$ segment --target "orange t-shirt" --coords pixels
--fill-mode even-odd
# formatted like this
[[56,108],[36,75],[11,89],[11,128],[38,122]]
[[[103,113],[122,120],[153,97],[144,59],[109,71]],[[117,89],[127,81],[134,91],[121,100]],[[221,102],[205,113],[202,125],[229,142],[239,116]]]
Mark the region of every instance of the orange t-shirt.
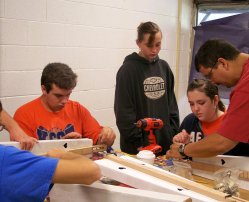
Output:
[[212,122],[200,122],[201,124],[202,130],[204,135],[207,136],[212,134],[217,133],[219,126],[220,126],[223,119],[225,115],[225,114],[226,113],[222,114],[219,118]]
[[99,124],[86,108],[77,102],[69,100],[63,109],[57,112],[51,112],[44,108],[41,102],[41,98],[38,98],[20,107],[15,113],[14,118],[18,123],[23,130],[30,136],[42,140],[59,139],[67,134],[71,132],[77,132],[83,135],[81,137],[92,139],[94,144],[96,144],[99,135],[102,128]]

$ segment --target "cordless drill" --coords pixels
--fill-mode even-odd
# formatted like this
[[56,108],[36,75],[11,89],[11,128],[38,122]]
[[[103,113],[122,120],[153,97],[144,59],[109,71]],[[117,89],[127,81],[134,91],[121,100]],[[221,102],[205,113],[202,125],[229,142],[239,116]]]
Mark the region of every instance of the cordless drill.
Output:
[[161,129],[163,126],[163,122],[161,119],[153,118],[146,118],[138,120],[135,124],[137,127],[142,129],[145,131],[149,131],[148,139],[149,143],[149,145],[148,146],[139,148],[138,150],[149,150],[153,152],[154,154],[158,153],[162,151],[162,147],[161,146],[157,144],[156,139],[156,135],[155,137],[154,131],[157,129]]

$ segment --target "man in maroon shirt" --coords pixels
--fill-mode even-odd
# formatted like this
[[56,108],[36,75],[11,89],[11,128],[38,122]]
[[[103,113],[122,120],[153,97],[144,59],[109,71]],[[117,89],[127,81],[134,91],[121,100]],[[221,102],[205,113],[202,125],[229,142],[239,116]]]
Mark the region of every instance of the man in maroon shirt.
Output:
[[249,126],[248,122],[249,114],[249,54],[242,53],[230,44],[223,40],[209,40],[203,44],[198,51],[195,57],[195,62],[196,70],[203,74],[203,76],[215,83],[224,85],[228,87],[236,86],[233,90],[230,96],[230,103],[226,114],[221,125],[216,133],[208,136],[198,142],[187,144],[176,142],[172,144],[167,152],[167,157],[182,158],[186,156],[195,157],[210,157],[225,153],[235,147],[240,142],[249,143]]

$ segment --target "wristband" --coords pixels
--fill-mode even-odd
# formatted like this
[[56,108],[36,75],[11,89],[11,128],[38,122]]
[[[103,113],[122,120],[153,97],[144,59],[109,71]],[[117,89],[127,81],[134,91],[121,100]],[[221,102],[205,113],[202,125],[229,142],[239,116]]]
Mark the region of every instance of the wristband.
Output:
[[181,156],[186,157],[188,156],[184,153],[185,146],[188,144],[181,144],[178,149],[178,153],[179,152]]

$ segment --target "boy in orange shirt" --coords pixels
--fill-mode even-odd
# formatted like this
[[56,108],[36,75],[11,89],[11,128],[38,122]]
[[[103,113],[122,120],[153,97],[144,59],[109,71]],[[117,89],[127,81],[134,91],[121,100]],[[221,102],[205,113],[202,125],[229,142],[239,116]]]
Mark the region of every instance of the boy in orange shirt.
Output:
[[64,138],[89,138],[93,140],[93,144],[105,144],[108,146],[112,145],[116,136],[113,130],[109,127],[102,127],[84,106],[77,102],[68,99],[77,83],[77,75],[72,70],[72,69],[65,64],[61,63],[50,63],[43,70],[41,78],[41,85],[42,95],[34,100],[20,107],[15,113],[14,118],[25,132],[30,136],[40,140],[59,139]]

